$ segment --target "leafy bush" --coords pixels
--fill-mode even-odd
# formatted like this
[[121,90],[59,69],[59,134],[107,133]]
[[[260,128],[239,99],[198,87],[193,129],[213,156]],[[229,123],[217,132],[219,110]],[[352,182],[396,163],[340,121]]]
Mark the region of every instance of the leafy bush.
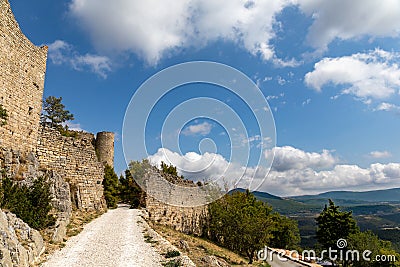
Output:
[[12,182],[12,180],[8,177],[3,177],[0,187],[0,204],[1,208],[6,209],[15,214],[25,222],[32,227],[39,230],[43,229],[55,223],[55,220],[54,216],[49,214],[52,208],[51,203],[51,198],[50,187],[43,177],[36,179],[31,187],[24,185],[21,186]]
[[163,263],[163,266],[166,267],[178,267],[182,266],[180,259],[174,259],[165,263]]
[[175,257],[180,256],[180,252],[176,250],[171,250],[167,252],[165,256],[165,258],[171,258]]

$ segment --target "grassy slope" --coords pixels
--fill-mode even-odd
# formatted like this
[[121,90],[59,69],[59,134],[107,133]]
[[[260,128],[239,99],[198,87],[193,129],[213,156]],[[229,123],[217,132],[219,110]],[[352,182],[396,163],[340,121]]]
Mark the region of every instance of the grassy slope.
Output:
[[248,266],[246,267],[256,266],[258,267],[267,266],[260,263],[255,263],[251,265],[247,264],[248,260],[239,255],[217,245],[205,239],[188,235],[182,233],[172,229],[166,226],[158,225],[152,225],[151,227],[155,230],[174,245],[179,247],[179,240],[185,240],[188,244],[190,249],[186,253],[197,266],[202,267],[207,267],[201,259],[205,256],[210,255],[215,256],[224,260],[232,266]]

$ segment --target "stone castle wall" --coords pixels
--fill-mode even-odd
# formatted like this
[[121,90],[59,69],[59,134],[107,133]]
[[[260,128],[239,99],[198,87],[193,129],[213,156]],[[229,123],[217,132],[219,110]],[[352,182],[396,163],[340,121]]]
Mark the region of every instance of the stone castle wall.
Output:
[[98,159],[96,154],[95,139],[93,134],[89,133],[80,132],[78,137],[66,137],[61,135],[59,131],[47,127],[43,127],[39,136],[37,150],[37,157],[41,168],[54,170],[59,174],[70,184],[71,192],[71,197],[75,205],[80,209],[103,209],[105,206],[105,201],[103,195],[103,188],[102,183],[104,175],[104,166]]
[[206,203],[201,194],[199,194],[198,187],[191,181],[185,180],[179,177],[163,173],[154,167],[147,170],[145,177],[146,193],[146,208],[148,212],[149,219],[153,222],[169,226],[184,233],[189,234],[202,235],[205,221],[208,214],[208,207],[205,205],[199,205],[199,203]]
[[176,230],[188,234],[193,234],[198,236],[202,235],[204,228],[204,223],[208,213],[207,206],[187,207],[182,207],[169,205],[159,201],[152,197],[147,195],[146,200],[146,208],[148,212],[149,219],[154,222],[171,227]]
[[35,150],[38,134],[40,113],[41,111],[47,55],[47,46],[39,47],[32,44],[26,36],[22,33],[18,24],[15,19],[7,0],[0,0],[0,45],[1,49],[0,58],[0,104],[7,110],[9,117],[7,121],[7,125],[0,127],[0,146],[9,148],[23,152]]
[[98,142],[99,150],[96,156],[95,139],[93,134],[85,133],[80,133],[78,139],[63,137],[58,131],[40,126],[40,115],[42,104],[47,55],[47,46],[37,47],[23,34],[13,14],[8,0],[0,0],[0,88],[0,103],[6,110],[8,114],[7,124],[0,127],[0,167],[6,170],[7,174],[15,180],[22,181],[31,179],[39,171],[54,171],[56,176],[59,176],[70,184],[71,198],[78,208],[89,209],[103,209],[104,203],[102,180],[104,176],[104,168],[103,161],[113,166],[114,146],[114,133],[100,133]]

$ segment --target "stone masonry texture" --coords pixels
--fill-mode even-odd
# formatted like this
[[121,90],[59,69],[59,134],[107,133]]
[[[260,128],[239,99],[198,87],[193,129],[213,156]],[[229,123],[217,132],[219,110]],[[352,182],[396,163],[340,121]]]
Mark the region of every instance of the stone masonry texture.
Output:
[[114,133],[112,132],[98,132],[96,136],[96,142],[95,144],[96,148],[96,152],[98,156],[100,162],[102,162],[104,166],[105,165],[114,166]]
[[27,151],[35,149],[38,135],[39,121],[42,103],[47,55],[47,46],[37,47],[30,42],[21,31],[18,24],[15,19],[7,0],[0,0],[0,45],[1,49],[0,58],[0,104],[7,110],[9,117],[6,125],[0,128],[0,146],[10,148],[14,150]]
[[102,181],[104,176],[104,166],[98,159],[96,154],[95,141],[94,135],[90,133],[80,132],[77,137],[66,137],[61,135],[59,131],[48,127],[43,127],[39,136],[37,151],[38,160],[40,164],[40,168],[49,169],[53,170],[60,174],[70,184],[71,198],[78,209],[94,209],[98,210],[104,208],[104,202]]

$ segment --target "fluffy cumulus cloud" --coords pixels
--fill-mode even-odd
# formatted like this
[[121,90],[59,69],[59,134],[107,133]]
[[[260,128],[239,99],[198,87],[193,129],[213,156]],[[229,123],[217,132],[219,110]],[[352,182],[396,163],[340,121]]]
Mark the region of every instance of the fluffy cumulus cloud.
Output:
[[182,132],[182,134],[187,136],[190,135],[206,135],[210,133],[213,126],[209,123],[207,122],[203,122],[203,123],[191,125],[186,127]]
[[123,52],[133,52],[141,56],[150,64],[156,64],[165,54],[175,50],[187,47],[199,47],[218,40],[227,40],[239,44],[253,54],[257,55],[266,60],[273,60],[277,65],[286,66],[292,66],[297,64],[294,60],[286,61],[276,58],[274,50],[269,41],[276,36],[273,29],[275,22],[275,16],[292,1],[286,0],[273,0],[249,1],[235,0],[229,1],[195,0],[158,1],[154,0],[142,1],[120,0],[117,5],[113,1],[101,0],[72,0],[70,7],[70,12],[90,34],[94,44],[100,51]]
[[320,169],[324,169],[332,167],[338,160],[327,150],[323,150],[323,153],[310,152],[306,152],[302,150],[289,146],[285,146],[283,147],[276,147],[272,149],[265,151],[265,158],[274,158],[272,168],[275,170],[280,172],[295,169],[303,169],[307,168]]
[[339,85],[344,87],[341,93],[354,95],[359,98],[366,99],[370,98],[377,99],[384,99],[392,96],[399,91],[400,85],[400,70],[397,63],[400,58],[399,53],[391,52],[377,49],[368,53],[358,53],[350,56],[346,56],[335,58],[325,58],[315,64],[313,71],[306,74],[305,79],[306,85],[318,91],[328,84]]
[[[275,149],[276,155],[276,161],[266,177],[267,170],[261,168],[247,167],[230,163],[219,154],[207,153],[201,155],[191,152],[183,156],[167,149],[161,149],[155,154],[149,157],[150,161],[155,164],[160,164],[161,161],[168,162],[180,167],[180,173],[186,177],[195,180],[212,180],[216,178],[223,177],[232,185],[238,182],[239,187],[248,185],[248,181],[252,180],[257,184],[262,184],[258,190],[260,190],[283,196],[320,193],[332,190],[359,190],[380,189],[396,187],[400,187],[400,163],[393,163],[385,164],[375,163],[365,168],[355,165],[338,164],[336,159],[326,150],[321,153],[307,152],[290,147],[278,147]],[[294,162],[294,159],[299,162]]]
[[110,59],[104,56],[89,54],[81,55],[75,50],[73,46],[64,41],[60,40],[56,40],[56,41],[48,45],[48,54],[50,59],[52,63],[57,65],[66,64],[70,66],[74,69],[80,71],[85,71],[87,70],[96,74],[103,78],[106,78],[108,73],[111,71],[111,63]]
[[297,0],[299,7],[307,16],[313,17],[313,22],[309,30],[307,38],[308,42],[314,47],[320,50],[325,50],[330,42],[337,38],[344,40],[358,38],[363,36],[378,37],[395,37],[400,35],[400,2],[397,0],[354,0],[350,1],[346,0],[337,0],[333,1],[319,0]]

